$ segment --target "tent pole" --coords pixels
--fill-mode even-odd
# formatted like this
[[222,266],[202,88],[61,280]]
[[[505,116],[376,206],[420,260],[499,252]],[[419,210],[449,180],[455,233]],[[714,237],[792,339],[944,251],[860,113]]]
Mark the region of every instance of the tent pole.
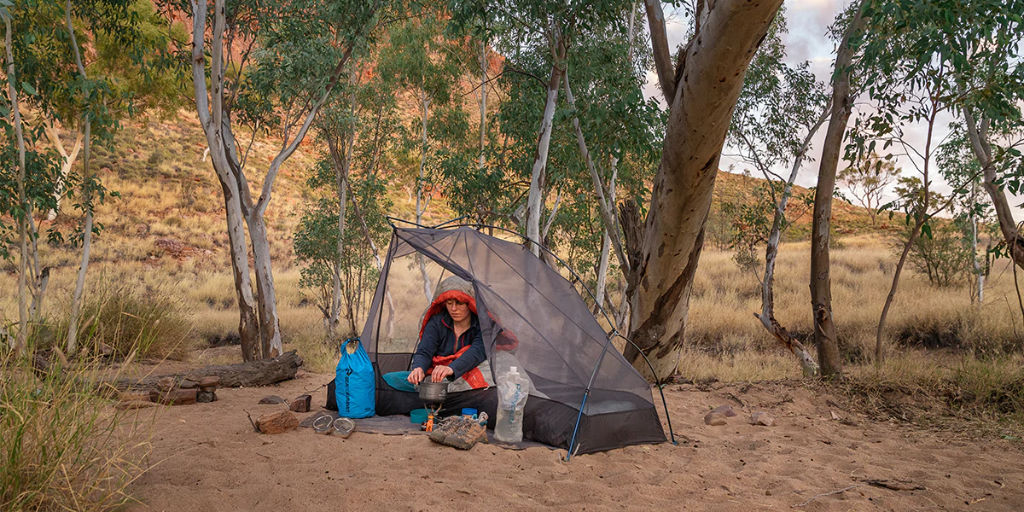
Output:
[[[383,287],[385,297],[388,292],[388,281],[390,273],[390,269],[393,253],[394,245],[396,238],[396,226],[391,224],[393,229],[392,234],[392,238],[390,242],[384,268],[382,269],[384,282]],[[383,313],[378,307],[377,317],[378,315],[375,338],[374,363],[379,367],[380,337],[380,329],[382,321]],[[392,315],[395,313],[392,310]]]
[[584,409],[589,395],[598,371],[611,344],[610,337],[606,339],[606,343],[598,360],[593,370],[583,396],[571,439],[569,440],[568,451],[565,459],[567,463],[571,458],[572,453]]

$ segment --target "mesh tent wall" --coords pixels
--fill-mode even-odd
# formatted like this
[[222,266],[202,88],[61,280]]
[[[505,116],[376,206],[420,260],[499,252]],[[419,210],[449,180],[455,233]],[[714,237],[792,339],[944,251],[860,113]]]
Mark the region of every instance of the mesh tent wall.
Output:
[[[657,414],[650,385],[611,344],[607,335],[569,281],[536,257],[522,245],[492,237],[466,226],[441,229],[396,227],[361,337],[378,374],[409,369],[419,324],[427,303],[418,269],[430,268],[434,273],[455,275],[473,283],[483,341],[493,371],[515,364],[527,373],[533,383],[524,420],[524,437],[577,453],[591,453],[635,444],[664,442],[666,438]],[[503,350],[499,340],[517,339],[515,350]],[[574,447],[568,446],[579,418]],[[426,261],[421,266],[417,260],[420,256]]]

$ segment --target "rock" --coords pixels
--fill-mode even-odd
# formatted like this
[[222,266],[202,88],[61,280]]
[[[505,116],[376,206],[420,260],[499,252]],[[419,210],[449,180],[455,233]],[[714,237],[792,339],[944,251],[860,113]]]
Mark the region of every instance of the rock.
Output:
[[754,425],[767,426],[775,426],[775,421],[773,417],[767,413],[762,411],[753,412],[750,418],[750,424]]
[[186,405],[196,403],[197,399],[197,389],[191,389],[183,390],[179,389],[174,389],[163,393],[153,392],[150,396],[153,401],[168,405]]
[[705,424],[715,426],[725,425],[727,422],[725,414],[721,412],[711,411],[705,415],[704,420]]
[[171,390],[175,385],[175,378],[170,376],[161,378],[157,382],[157,389],[162,392],[167,392]]
[[201,379],[198,383],[199,386],[202,391],[215,391],[220,382],[220,378],[216,376],[208,376]]
[[291,402],[289,408],[291,411],[298,412],[302,413],[309,412],[311,403],[311,396],[308,394],[303,394],[298,397]]
[[283,433],[298,427],[299,421],[297,417],[289,411],[281,411],[279,412],[270,414],[259,417],[256,421],[256,426],[259,431],[264,434],[276,434]]
[[262,398],[258,403],[261,404],[281,404],[286,403],[286,400],[278,396],[274,395],[269,395]]
[[199,403],[208,403],[218,400],[214,391],[199,391],[197,394],[196,401]]
[[180,389],[194,389],[199,385],[194,381],[186,378],[182,380],[177,384]]
[[129,402],[136,401],[147,402],[151,402],[151,397],[149,392],[128,391],[120,392],[119,399],[120,402]]
[[732,406],[727,404],[717,407],[710,412],[720,413],[727,417],[733,417],[738,414],[733,410]]

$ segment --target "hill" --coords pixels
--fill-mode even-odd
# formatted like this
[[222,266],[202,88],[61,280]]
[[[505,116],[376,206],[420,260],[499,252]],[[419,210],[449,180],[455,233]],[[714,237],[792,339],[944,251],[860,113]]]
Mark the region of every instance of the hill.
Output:
[[[184,109],[171,119],[151,119],[126,122],[111,148],[94,148],[94,163],[107,187],[120,193],[99,208],[96,217],[105,229],[94,243],[93,262],[144,262],[150,266],[188,259],[201,266],[225,267],[228,249],[224,223],[222,191],[208,159],[204,160],[206,140],[194,114]],[[290,266],[293,261],[292,236],[310,196],[306,183],[319,151],[313,136],[308,138],[281,168],[266,215],[273,256],[277,265]],[[711,230],[715,229],[714,218],[724,202],[752,202],[757,188],[764,180],[720,171],[715,191]],[[833,207],[835,230],[841,234],[863,234],[888,229],[884,222],[872,228],[867,210],[837,199]],[[806,239],[810,231],[809,205],[801,201],[812,191],[796,186],[787,213],[792,223],[785,238],[790,241]],[[258,137],[252,146],[248,164],[250,184],[255,190],[262,181],[261,165],[265,166],[277,152],[277,146],[267,139]],[[403,218],[413,218],[413,185],[406,184],[390,192],[395,206],[391,214]],[[75,251],[58,251],[47,256],[48,264],[58,267],[78,265]],[[453,216],[438,197],[427,213],[427,222],[440,222]],[[74,211],[66,207],[55,223],[58,228],[69,232],[77,222]]]

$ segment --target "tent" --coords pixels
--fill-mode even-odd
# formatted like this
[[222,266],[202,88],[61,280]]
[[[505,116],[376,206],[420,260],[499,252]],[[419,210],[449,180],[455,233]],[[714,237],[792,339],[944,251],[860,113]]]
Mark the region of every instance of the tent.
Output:
[[635,444],[664,442],[666,437],[657,414],[650,385],[613,346],[609,337],[572,284],[522,245],[490,236],[467,226],[433,228],[396,226],[361,336],[377,375],[377,403],[396,392],[379,377],[387,372],[408,370],[417,342],[417,332],[429,299],[424,287],[424,275],[437,284],[445,275],[454,275],[473,283],[483,341],[494,374],[510,364],[524,370],[532,382],[524,417],[524,438],[569,450],[570,455],[597,452]]

